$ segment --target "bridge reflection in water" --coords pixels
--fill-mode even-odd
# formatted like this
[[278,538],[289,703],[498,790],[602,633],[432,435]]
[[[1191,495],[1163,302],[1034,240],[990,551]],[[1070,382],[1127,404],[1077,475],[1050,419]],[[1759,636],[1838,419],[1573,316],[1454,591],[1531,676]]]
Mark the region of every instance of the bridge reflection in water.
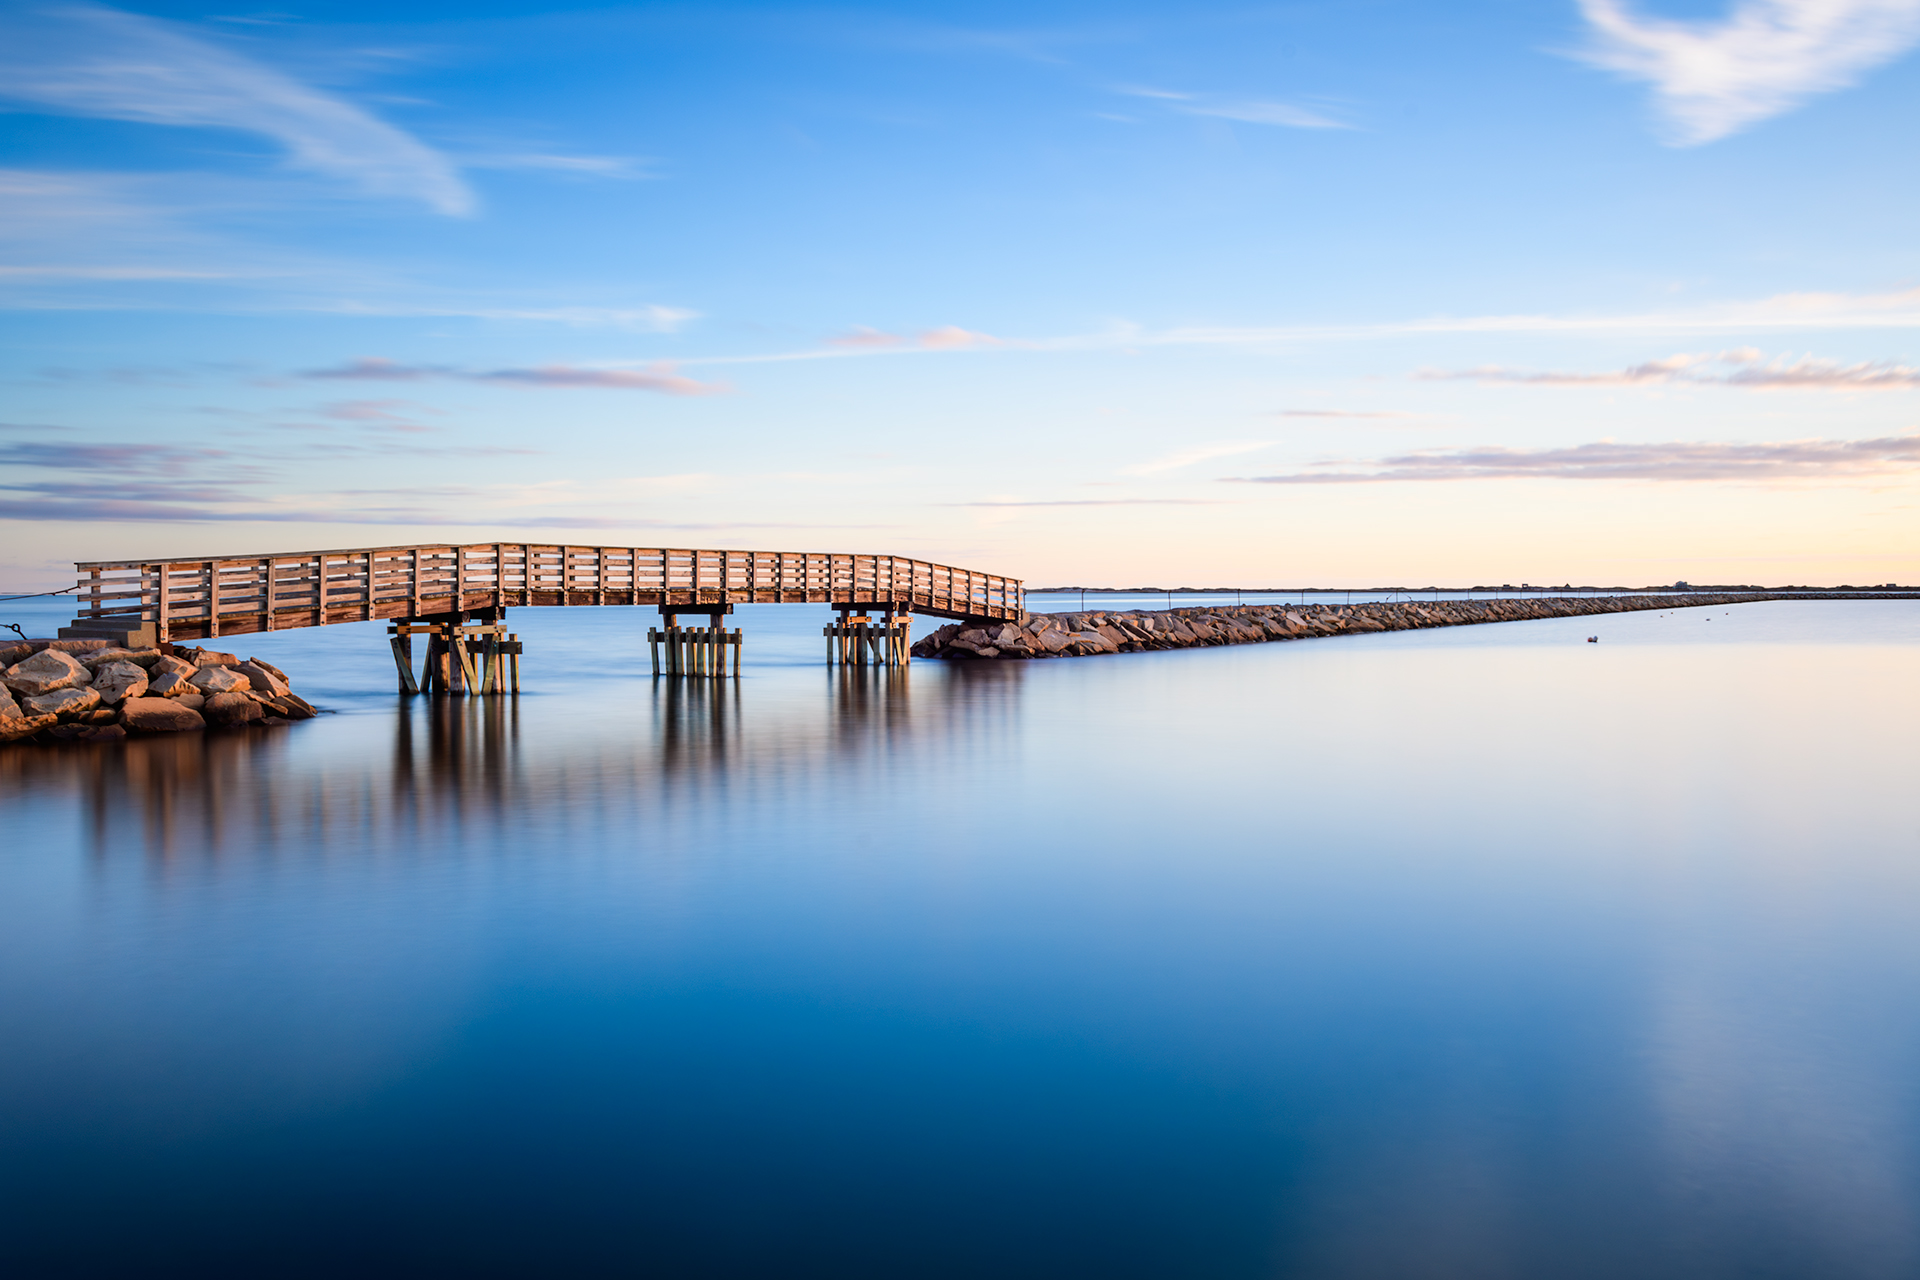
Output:
[[750,795],[756,807],[803,805],[808,792],[874,783],[896,769],[939,767],[927,758],[1007,749],[1014,733],[1024,668],[1017,664],[977,664],[923,676],[916,692],[910,667],[832,667],[812,694],[784,681],[778,691],[728,682],[663,682],[635,691],[621,719],[578,726],[546,699],[408,699],[389,715],[361,712],[316,722],[299,733],[221,732],[140,738],[106,748],[0,752],[0,788],[18,794],[44,789],[83,798],[89,851],[104,859],[140,849],[164,863],[289,855],[334,857],[485,842],[538,848],[566,842],[567,831],[675,828],[690,836],[727,805]]

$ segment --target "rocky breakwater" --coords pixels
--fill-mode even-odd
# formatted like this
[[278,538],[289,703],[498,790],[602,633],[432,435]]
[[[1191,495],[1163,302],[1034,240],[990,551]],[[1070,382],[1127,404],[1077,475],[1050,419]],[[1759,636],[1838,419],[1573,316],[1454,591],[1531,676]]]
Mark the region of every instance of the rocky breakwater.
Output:
[[1410,629],[1743,603],[1778,598],[1764,593],[1690,593],[1681,594],[1484,600],[1433,600],[1351,605],[1243,606],[1119,612],[1099,611],[1028,615],[1024,622],[942,626],[912,646],[913,656],[952,659],[1034,659],[1251,643]]
[[280,725],[317,715],[316,709],[291,691],[285,672],[259,659],[172,645],[130,651],[99,640],[31,640],[0,648],[0,741],[97,741],[124,738],[130,733],[163,733],[257,724]]

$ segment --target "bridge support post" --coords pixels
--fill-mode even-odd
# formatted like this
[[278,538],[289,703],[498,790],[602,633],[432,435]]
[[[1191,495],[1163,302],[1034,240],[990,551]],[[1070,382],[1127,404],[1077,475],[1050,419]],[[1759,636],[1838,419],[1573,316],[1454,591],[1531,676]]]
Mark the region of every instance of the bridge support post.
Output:
[[[649,628],[648,641],[654,674],[695,678],[723,678],[729,674],[729,657],[733,676],[738,677],[743,645],[742,632],[725,628],[723,619],[734,607],[730,604],[697,603],[687,604],[662,603],[658,606],[665,629]],[[682,627],[678,625],[678,615],[683,614],[705,614],[710,622],[707,626]]]
[[[519,691],[519,658],[523,649],[517,635],[505,633],[502,608],[477,611],[411,618],[389,625],[388,632],[402,694],[437,693],[458,696],[489,696]],[[412,637],[424,634],[428,642],[419,680],[414,679]]]
[[[828,664],[904,666],[910,662],[910,606],[904,602],[875,602],[866,604],[834,604],[839,620],[822,631],[828,642]],[[879,613],[878,621],[869,615]]]

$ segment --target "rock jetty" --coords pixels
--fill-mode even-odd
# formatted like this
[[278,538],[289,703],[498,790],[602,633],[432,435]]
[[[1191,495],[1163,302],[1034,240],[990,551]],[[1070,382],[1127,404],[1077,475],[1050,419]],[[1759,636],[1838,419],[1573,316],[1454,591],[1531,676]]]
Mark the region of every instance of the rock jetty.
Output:
[[115,740],[133,734],[174,732],[251,724],[282,725],[316,715],[316,709],[291,691],[286,674],[264,660],[168,644],[153,648],[125,649],[103,640],[30,640],[0,647],[0,743],[32,738],[45,742]]
[[1295,605],[1200,607],[1152,611],[1099,611],[1028,615],[1023,623],[942,626],[912,647],[914,657],[956,659],[1034,659],[1251,643],[1387,631],[1743,603],[1783,598],[1771,593],[1690,593],[1680,594],[1481,600],[1438,600],[1348,605]]

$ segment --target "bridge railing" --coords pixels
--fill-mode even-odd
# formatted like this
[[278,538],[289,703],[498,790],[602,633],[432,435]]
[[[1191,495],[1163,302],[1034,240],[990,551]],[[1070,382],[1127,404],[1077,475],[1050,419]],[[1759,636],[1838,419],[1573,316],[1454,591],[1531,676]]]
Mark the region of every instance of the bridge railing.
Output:
[[384,547],[239,556],[78,563],[80,621],[104,624],[155,622],[160,638],[191,638],[508,606],[745,602],[902,603],[917,611],[955,617],[1016,618],[1025,610],[1022,581],[904,557],[848,554],[611,547],[518,543]]

